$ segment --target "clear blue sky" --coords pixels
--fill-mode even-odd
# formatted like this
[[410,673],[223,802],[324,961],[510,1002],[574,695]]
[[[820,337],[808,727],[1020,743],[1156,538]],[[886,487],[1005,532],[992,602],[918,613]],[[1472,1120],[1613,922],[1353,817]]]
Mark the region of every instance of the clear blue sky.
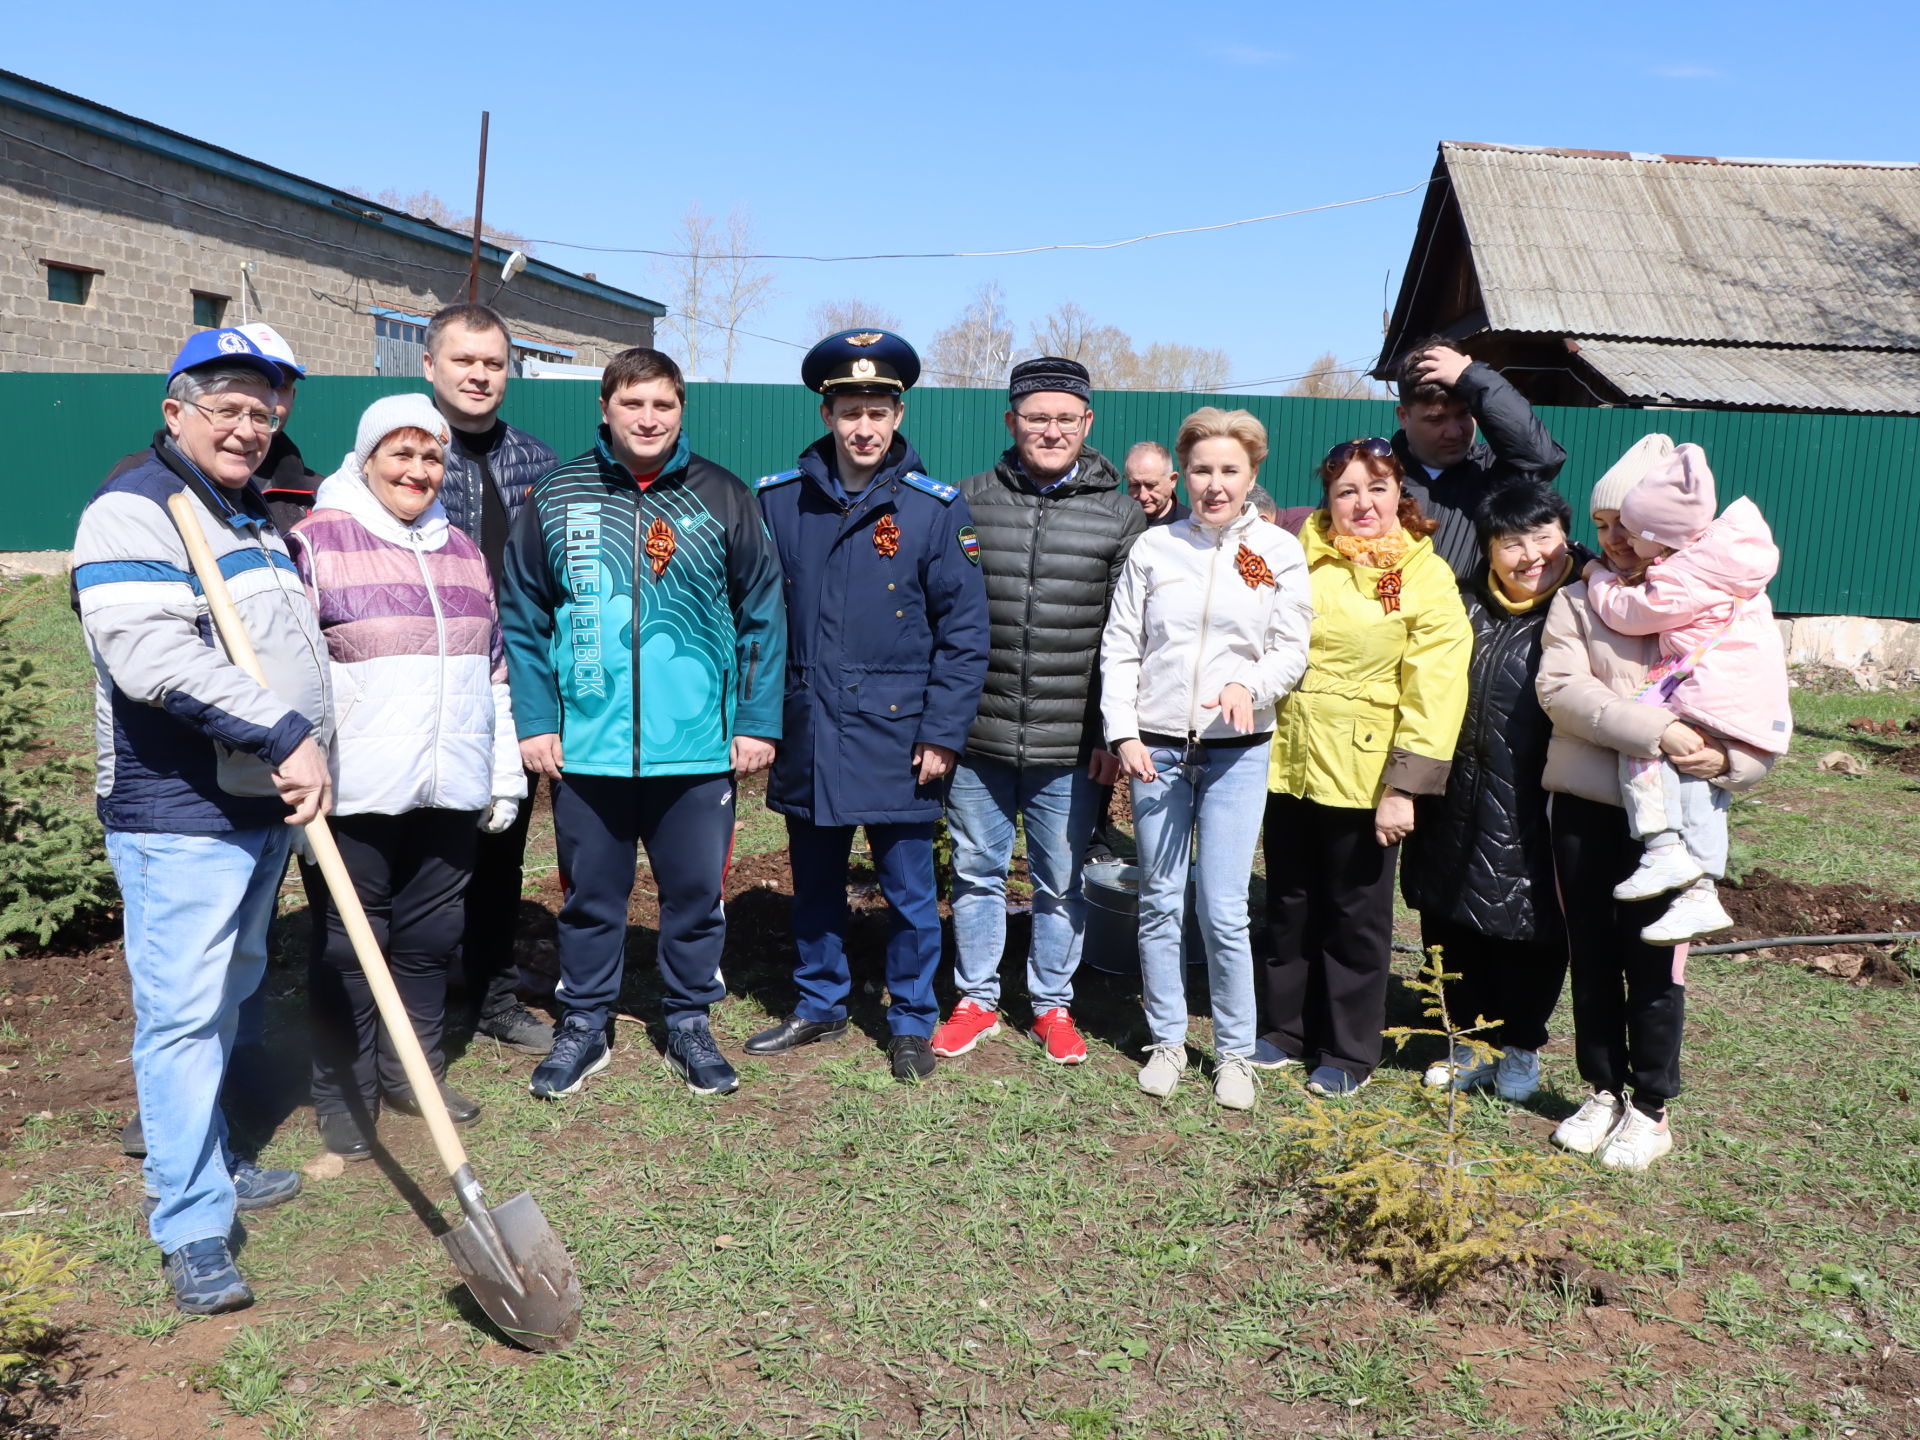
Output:
[[[1396,191],[1427,179],[1440,138],[1727,156],[1920,160],[1912,97],[1920,8],[1908,3],[1419,4],[1055,3],[807,7],[788,4],[272,4],[215,13],[104,0],[84,12],[26,6],[8,22],[4,67],[331,185],[435,192],[469,210],[479,110],[493,112],[487,218],[546,241],[665,248],[686,205],[750,211],[764,250],[818,254],[970,250],[1118,238]],[[1239,382],[1297,374],[1322,350],[1369,359],[1378,347],[1383,292],[1396,288],[1418,215],[1419,195],[1101,253],[1060,252],[1014,258],[778,265],[779,295],[751,328],[803,342],[812,305],[857,294],[888,306],[922,345],[988,279],[1002,283],[1018,329],[1065,299],[1136,337],[1225,348]],[[543,258],[656,297],[667,283],[648,259],[546,245]],[[796,379],[798,351],[748,340],[735,379]]]

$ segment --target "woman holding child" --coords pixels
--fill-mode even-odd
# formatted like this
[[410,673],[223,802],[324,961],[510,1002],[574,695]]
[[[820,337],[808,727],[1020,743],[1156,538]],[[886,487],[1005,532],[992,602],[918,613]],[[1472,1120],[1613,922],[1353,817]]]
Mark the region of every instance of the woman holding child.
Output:
[[[1787,741],[1785,666],[1752,561],[1772,545],[1756,508],[1742,499],[1715,521],[1711,477],[1696,446],[1675,447],[1665,435],[1648,435],[1600,478],[1589,503],[1605,560],[1555,597],[1545,627],[1537,694],[1554,727],[1545,770],[1556,871],[1569,935],[1576,1064],[1593,1093],[1554,1133],[1555,1143],[1616,1169],[1643,1170],[1673,1147],[1665,1107],[1680,1089],[1679,1062],[1685,1007],[1684,942],[1717,923],[1710,881],[1725,864],[1725,793],[1757,784]],[[1655,771],[1639,810],[1630,822],[1622,770]],[[1725,707],[1728,683],[1746,676],[1752,687],[1738,715]],[[1730,569],[1716,552],[1730,542],[1745,559]],[[1636,548],[1623,513],[1649,532]],[[1673,796],[1671,824],[1651,812]]]

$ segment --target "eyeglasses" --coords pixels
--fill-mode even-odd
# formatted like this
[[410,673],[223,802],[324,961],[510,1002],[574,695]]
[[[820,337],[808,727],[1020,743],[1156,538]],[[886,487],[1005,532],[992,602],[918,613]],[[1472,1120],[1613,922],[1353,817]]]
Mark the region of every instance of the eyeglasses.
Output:
[[264,409],[227,406],[209,407],[190,400],[183,402],[206,415],[217,430],[230,432],[238,428],[243,421],[251,421],[255,429],[271,434],[280,429],[281,419],[277,413]]
[[1363,455],[1381,460],[1394,454],[1391,441],[1379,436],[1353,439],[1333,446],[1328,452],[1323,462],[1324,467],[1343,466],[1357,455]]
[[1052,416],[1015,412],[1022,428],[1030,433],[1043,433],[1050,428],[1057,426],[1063,436],[1075,434],[1083,428],[1088,412],[1070,416]]

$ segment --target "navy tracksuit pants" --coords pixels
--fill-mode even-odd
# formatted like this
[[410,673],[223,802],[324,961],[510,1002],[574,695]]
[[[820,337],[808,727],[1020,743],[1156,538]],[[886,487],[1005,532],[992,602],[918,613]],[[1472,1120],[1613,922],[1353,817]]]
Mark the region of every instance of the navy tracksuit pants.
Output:
[[656,881],[660,909],[658,963],[665,992],[664,1020],[671,1029],[703,1021],[710,1006],[725,997],[719,969],[726,933],[722,890],[733,843],[735,808],[731,774],[626,778],[565,775],[553,788],[554,823],[565,900],[556,925],[561,978],[555,993],[568,1017],[579,1015],[601,1028],[611,1019],[622,988],[629,902],[636,876],[637,848],[643,844]]
[[[889,933],[886,950],[886,980],[891,999],[888,1018],[891,1034],[930,1037],[939,1017],[933,982],[941,958],[942,938],[934,871],[932,822],[870,825],[866,827],[881,890],[889,905]],[[796,1013],[807,1021],[830,1022],[847,1018],[851,976],[844,943],[850,919],[846,895],[849,862],[856,826],[819,826],[789,816],[787,823],[794,890],[793,921],[799,960],[795,978],[800,997]]]

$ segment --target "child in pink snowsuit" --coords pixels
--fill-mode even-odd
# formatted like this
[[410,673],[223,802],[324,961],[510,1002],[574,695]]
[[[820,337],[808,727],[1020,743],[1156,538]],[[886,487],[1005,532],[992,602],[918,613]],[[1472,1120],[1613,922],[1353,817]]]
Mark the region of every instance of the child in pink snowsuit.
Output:
[[[1714,480],[1701,447],[1683,443],[1627,492],[1619,516],[1647,570],[1637,586],[1604,571],[1591,575],[1587,599],[1596,618],[1621,635],[1659,635],[1662,659],[1636,698],[1664,707],[1701,732],[1774,756],[1786,752],[1792,729],[1784,651],[1765,587],[1777,572],[1780,556],[1765,519],[1750,498],[1736,499],[1717,519]],[[1632,834],[1647,846],[1639,869],[1615,889],[1616,899],[1633,900],[1680,891],[1664,916],[1641,932],[1650,945],[1680,944],[1732,926],[1713,884],[1726,871],[1728,792],[1702,779],[1681,774],[1668,759],[1621,756],[1622,796]]]

